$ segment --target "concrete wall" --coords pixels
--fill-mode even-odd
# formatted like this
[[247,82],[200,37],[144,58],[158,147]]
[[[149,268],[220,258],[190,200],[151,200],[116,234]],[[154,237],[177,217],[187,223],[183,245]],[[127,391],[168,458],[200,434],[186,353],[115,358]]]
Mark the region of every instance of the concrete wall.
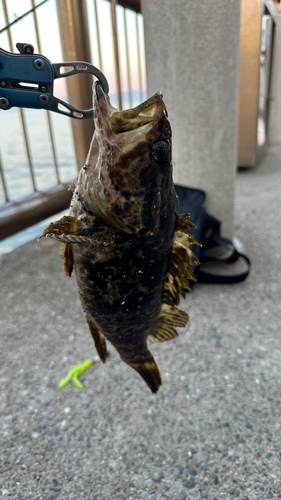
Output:
[[269,119],[269,140],[270,144],[281,144],[281,13],[274,16],[275,22],[274,45],[273,50],[272,73],[271,87],[270,96]]
[[142,9],[144,20],[148,89],[149,96],[159,90],[163,91],[173,131],[173,145],[174,179],[176,183],[206,190],[208,210],[223,221],[222,231],[225,236],[232,237],[233,227],[234,191],[237,151],[238,101],[239,82],[240,0],[203,0],[199,2],[187,0],[142,0]]

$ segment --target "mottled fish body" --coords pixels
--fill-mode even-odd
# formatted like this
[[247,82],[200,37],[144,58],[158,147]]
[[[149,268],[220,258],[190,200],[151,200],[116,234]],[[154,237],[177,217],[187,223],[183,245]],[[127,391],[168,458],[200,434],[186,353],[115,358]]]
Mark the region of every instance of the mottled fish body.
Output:
[[162,342],[173,338],[178,335],[174,327],[184,327],[188,321],[188,314],[177,309],[180,294],[184,296],[184,289],[190,289],[189,282],[195,278],[189,266],[198,262],[188,246],[198,243],[185,231],[193,226],[184,215],[177,216],[178,202],[172,179],[171,146],[171,130],[161,92],[156,94],[136,108],[121,112],[112,107],[108,97],[97,82],[94,88],[94,111],[95,131],[85,166],[80,171],[71,202],[70,215],[47,227],[42,236],[53,237],[64,243],[62,258],[66,274],[70,276],[74,267],[81,301],[98,352],[102,361],[106,361],[106,338],[112,343],[124,361],[140,373],[153,392],[157,392],[162,381],[157,366],[147,346],[147,341]]

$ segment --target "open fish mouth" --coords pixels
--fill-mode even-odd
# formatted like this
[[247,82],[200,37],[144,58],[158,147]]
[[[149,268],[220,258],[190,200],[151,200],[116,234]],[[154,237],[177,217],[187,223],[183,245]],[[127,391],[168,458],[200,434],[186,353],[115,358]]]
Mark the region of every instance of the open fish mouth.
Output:
[[[171,131],[163,98],[162,93],[158,92],[148,99],[134,108],[127,110],[119,111],[111,105],[109,97],[97,81],[93,90],[93,110],[95,131],[85,166],[79,177],[80,186],[83,186],[83,195],[87,204],[95,215],[109,226],[121,232],[131,234],[137,233],[142,230],[149,232],[151,227],[159,217],[161,198],[160,193],[162,184],[169,185],[169,180],[171,176]],[[154,185],[159,186],[154,194]],[[146,222],[142,221],[145,216]]]
[[94,116],[96,128],[98,130],[103,128],[106,122],[107,128],[107,132],[109,132],[108,127],[114,135],[121,133],[130,131],[154,122],[164,116],[168,117],[162,93],[158,92],[148,99],[134,108],[127,110],[119,111],[110,104],[109,97],[104,92],[98,81],[94,85]]

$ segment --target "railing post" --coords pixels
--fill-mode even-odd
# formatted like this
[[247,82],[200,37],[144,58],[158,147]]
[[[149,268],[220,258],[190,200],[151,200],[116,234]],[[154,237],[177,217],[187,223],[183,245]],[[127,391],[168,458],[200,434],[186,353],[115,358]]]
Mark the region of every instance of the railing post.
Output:
[[[90,42],[89,35],[87,9],[86,0],[56,0],[64,61],[82,61],[91,62]],[[76,75],[66,79],[68,99],[69,103],[80,109],[88,109],[92,108],[92,88],[93,80],[91,75]],[[84,164],[94,130],[94,124],[92,119],[80,120],[71,119],[71,123],[77,166],[78,171]]]
[[111,10],[112,30],[113,34],[114,54],[115,63],[116,79],[117,86],[118,106],[119,110],[123,110],[122,101],[121,76],[119,56],[118,37],[117,25],[116,10],[116,0],[111,0]]

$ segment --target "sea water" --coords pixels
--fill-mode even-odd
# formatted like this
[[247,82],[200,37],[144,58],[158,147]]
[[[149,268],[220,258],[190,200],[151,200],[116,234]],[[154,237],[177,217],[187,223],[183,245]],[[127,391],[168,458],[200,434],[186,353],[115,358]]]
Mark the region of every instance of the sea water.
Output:
[[[16,201],[25,196],[32,193],[33,189],[25,144],[25,140],[21,123],[20,110],[15,108],[10,110],[0,112],[0,140],[1,162],[9,200]],[[51,144],[46,112],[40,110],[24,109],[24,119],[26,123],[27,135],[34,175],[36,189],[39,191],[48,189],[56,185],[57,181],[54,161]],[[66,183],[70,182],[77,177],[77,169],[72,138],[70,118],[54,113],[51,117],[51,121],[60,181]],[[60,214],[43,221],[0,242],[0,255],[9,252],[18,246],[40,235],[47,223],[58,219]],[[0,191],[0,205],[5,202],[4,190],[1,184]]]

